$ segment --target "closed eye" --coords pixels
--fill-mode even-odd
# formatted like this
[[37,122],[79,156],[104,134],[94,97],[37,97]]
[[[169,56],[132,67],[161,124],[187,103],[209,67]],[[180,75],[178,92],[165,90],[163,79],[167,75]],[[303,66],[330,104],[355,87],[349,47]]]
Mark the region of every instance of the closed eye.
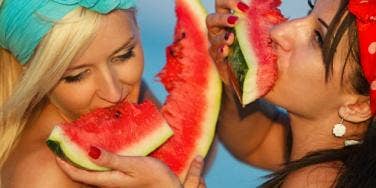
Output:
[[121,55],[115,57],[110,61],[113,62],[123,62],[130,59],[131,58],[135,56],[134,49],[135,47],[133,46],[131,47],[130,47],[128,51],[125,53]]
[[321,48],[323,46],[324,42],[322,34],[317,30],[314,31],[315,35],[315,40],[319,45]]
[[63,80],[67,83],[73,83],[80,82],[83,78],[84,80],[85,76],[89,71],[89,70],[89,69],[82,72],[79,73],[79,74],[71,76],[66,76],[61,79]]

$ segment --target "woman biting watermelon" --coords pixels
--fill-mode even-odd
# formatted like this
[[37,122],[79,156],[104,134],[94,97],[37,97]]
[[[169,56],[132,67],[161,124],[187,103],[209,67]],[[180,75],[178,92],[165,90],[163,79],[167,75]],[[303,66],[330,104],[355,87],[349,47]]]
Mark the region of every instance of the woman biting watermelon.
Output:
[[142,86],[141,79],[144,59],[139,32],[135,18],[135,1],[131,0],[15,0],[0,0],[0,103],[1,107],[0,142],[0,155],[1,187],[102,187],[204,187],[203,181],[199,181],[203,163],[199,160],[194,161],[185,182],[181,182],[163,163],[151,157],[122,157],[94,147],[90,149],[89,155],[96,164],[111,168],[111,171],[93,172],[78,169],[61,160],[55,160],[55,156],[46,146],[45,142],[54,125],[63,122],[69,122],[88,112],[98,108],[112,106],[122,101],[138,102],[141,96],[148,95]]
[[[242,2],[234,0],[216,0],[216,12],[206,19],[212,46],[210,50],[222,75],[223,81],[227,87],[224,98],[219,127],[219,137],[234,156],[248,164],[275,171],[261,187],[376,187],[376,124],[375,120],[376,102],[375,93],[376,65],[376,0],[325,0],[307,1],[312,9],[307,16],[279,24],[270,30],[271,43],[277,59],[278,77],[272,89],[261,98],[242,109],[231,86],[231,80],[226,59],[231,52],[230,46],[234,41],[234,34],[228,30],[242,21],[241,15],[252,15],[251,8],[257,8],[257,3],[252,7]],[[280,1],[267,1],[274,5],[278,5]],[[250,51],[243,51],[244,55],[249,55]],[[256,53],[252,59],[259,58]],[[256,46],[253,42],[245,41]],[[252,4],[258,0],[251,0]],[[233,11],[238,13],[233,15]]]

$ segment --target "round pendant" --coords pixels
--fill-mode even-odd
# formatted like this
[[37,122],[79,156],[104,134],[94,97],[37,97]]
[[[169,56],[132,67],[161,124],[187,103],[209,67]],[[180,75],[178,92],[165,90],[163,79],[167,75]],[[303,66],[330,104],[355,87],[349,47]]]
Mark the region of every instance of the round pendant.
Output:
[[342,124],[339,123],[339,124],[334,125],[333,130],[332,129],[334,136],[339,137],[341,137],[345,135],[346,131],[346,127]]

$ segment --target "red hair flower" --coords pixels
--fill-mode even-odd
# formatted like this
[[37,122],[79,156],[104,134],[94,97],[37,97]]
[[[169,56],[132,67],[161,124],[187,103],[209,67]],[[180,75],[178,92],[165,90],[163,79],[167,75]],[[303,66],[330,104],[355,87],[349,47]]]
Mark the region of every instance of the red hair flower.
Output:
[[376,110],[376,0],[350,0],[348,8],[351,13],[356,17],[357,23],[358,35],[360,54],[360,60],[364,74],[371,86],[370,98],[370,102],[372,113],[375,114]]

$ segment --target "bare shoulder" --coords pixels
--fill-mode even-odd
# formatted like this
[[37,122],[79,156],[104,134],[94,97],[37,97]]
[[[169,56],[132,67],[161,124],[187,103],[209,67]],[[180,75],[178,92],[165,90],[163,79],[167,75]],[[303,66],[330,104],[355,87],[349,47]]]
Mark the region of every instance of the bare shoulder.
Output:
[[7,163],[4,167],[2,174],[2,183],[3,187],[11,188],[38,187],[67,187],[71,188],[78,187],[82,187],[81,185],[69,179],[59,167],[56,163],[54,154],[46,147],[39,147],[41,148],[31,150],[34,152],[26,153],[26,152],[22,155],[18,155],[10,156]]
[[327,163],[309,166],[295,172],[287,177],[282,187],[285,188],[301,187],[310,188],[318,188],[316,187],[324,188],[328,188],[333,187],[334,184],[339,172],[338,164],[331,162],[332,163]]

